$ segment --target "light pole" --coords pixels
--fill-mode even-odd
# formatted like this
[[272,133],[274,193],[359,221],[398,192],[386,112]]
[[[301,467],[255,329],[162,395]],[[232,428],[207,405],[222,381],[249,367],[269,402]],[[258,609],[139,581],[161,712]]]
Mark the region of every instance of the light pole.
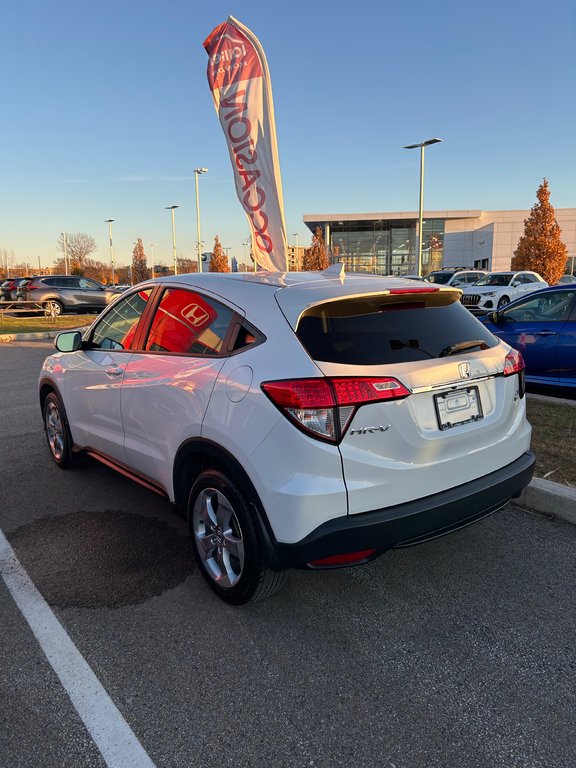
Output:
[[[227,261],[229,261],[229,252],[231,249],[231,247],[223,247],[223,249],[225,253]],[[231,264],[230,262],[230,266],[231,268]]]
[[297,271],[300,271],[299,247],[299,241],[300,233],[292,233],[293,235],[296,239],[295,253],[296,265]]
[[174,205],[166,207],[167,210],[171,210],[172,230],[173,251],[173,255],[174,275],[178,275],[177,268],[176,241],[175,224],[174,211],[181,206],[178,205]]
[[198,245],[197,243],[198,272],[202,273],[201,246],[201,238],[200,217],[199,196],[198,177],[208,172],[208,168],[198,168],[194,169],[195,179],[196,203],[197,221],[197,233]]
[[444,141],[439,138],[433,138],[422,142],[404,146],[405,149],[411,149],[420,148],[420,185],[419,208],[418,250],[416,270],[417,275],[421,277],[422,267],[423,218],[424,179],[424,155],[425,147],[437,143]]
[[152,243],[151,242],[152,256],[152,261],[151,274],[153,280],[155,277],[155,248],[156,244]]
[[244,242],[243,241],[244,253],[244,262],[245,270],[243,271],[247,272],[248,270],[248,250],[249,242],[248,240]]
[[68,266],[67,245],[67,236],[66,232],[63,232],[62,235],[63,239],[64,259],[65,271],[65,275],[68,275],[69,271]]
[[111,282],[114,286],[115,282],[115,274],[114,259],[113,250],[112,229],[112,225],[113,219],[109,219],[104,222],[109,224],[109,246],[110,252],[111,274]]

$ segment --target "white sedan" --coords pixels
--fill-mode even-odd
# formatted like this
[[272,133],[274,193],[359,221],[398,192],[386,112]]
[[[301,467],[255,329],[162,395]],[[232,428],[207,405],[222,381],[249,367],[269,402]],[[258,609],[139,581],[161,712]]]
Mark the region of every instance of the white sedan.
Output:
[[470,286],[464,287],[461,299],[462,304],[474,314],[481,315],[503,307],[514,299],[540,289],[547,287],[548,283],[536,272],[528,271],[504,271],[489,273]]

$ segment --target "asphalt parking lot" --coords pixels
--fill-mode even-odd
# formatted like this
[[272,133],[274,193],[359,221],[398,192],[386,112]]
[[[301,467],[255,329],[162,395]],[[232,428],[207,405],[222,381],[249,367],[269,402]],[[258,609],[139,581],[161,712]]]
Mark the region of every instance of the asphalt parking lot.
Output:
[[[392,768],[559,768],[576,764],[576,597],[576,527],[509,506],[505,510],[457,534],[410,549],[394,551],[363,568],[319,573],[292,572],[284,590],[268,601],[239,608],[228,607],[211,594],[193,565],[185,524],[165,501],[90,459],[66,473],[53,466],[44,441],[36,385],[40,364],[53,347],[50,342],[0,346],[1,493],[0,527],[20,563],[49,606],[51,614],[123,723],[118,732],[103,736],[108,750],[103,753],[78,713],[81,708],[103,713],[94,686],[86,685],[77,704],[60,681],[4,581],[0,578],[0,767],[152,766],[172,768],[388,766]],[[129,758],[118,757],[114,738],[138,745]]]

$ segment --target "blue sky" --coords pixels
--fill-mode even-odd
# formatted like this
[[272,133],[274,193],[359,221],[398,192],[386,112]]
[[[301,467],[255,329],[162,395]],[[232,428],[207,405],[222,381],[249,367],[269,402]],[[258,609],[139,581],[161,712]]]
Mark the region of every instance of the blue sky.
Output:
[[171,263],[172,241],[169,205],[175,204],[178,255],[194,256],[197,235],[193,168],[204,166],[210,171],[200,179],[202,234],[208,251],[215,235],[240,259],[249,230],[235,192],[230,161],[206,79],[207,57],[201,42],[230,13],[255,32],[264,47],[271,72],[289,243],[310,241],[303,214],[418,210],[419,152],[403,150],[403,145],[438,136],[445,141],[426,151],[425,209],[529,209],[539,184],[547,176],[554,207],[575,207],[576,154],[573,146],[576,121],[576,7],[572,0],[487,2],[335,3],[293,0],[289,3],[175,0],[101,0],[97,3],[25,0],[5,5],[0,13],[2,82],[0,132],[0,248],[14,252],[14,262],[52,265],[59,232],[87,232],[100,247],[94,258],[108,260],[107,218],[114,218],[114,249],[117,264],[129,263],[135,239],[142,237],[150,262],[154,242],[156,262]]

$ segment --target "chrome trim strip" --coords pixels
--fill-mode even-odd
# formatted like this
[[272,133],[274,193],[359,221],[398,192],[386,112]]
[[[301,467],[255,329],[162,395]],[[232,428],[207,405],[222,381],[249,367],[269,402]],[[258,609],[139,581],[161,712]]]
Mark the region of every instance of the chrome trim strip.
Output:
[[475,378],[465,379],[459,379],[454,381],[436,385],[430,385],[412,388],[407,387],[411,394],[418,394],[426,392],[447,390],[467,387],[474,383],[491,380],[503,374],[501,373],[498,373]]

